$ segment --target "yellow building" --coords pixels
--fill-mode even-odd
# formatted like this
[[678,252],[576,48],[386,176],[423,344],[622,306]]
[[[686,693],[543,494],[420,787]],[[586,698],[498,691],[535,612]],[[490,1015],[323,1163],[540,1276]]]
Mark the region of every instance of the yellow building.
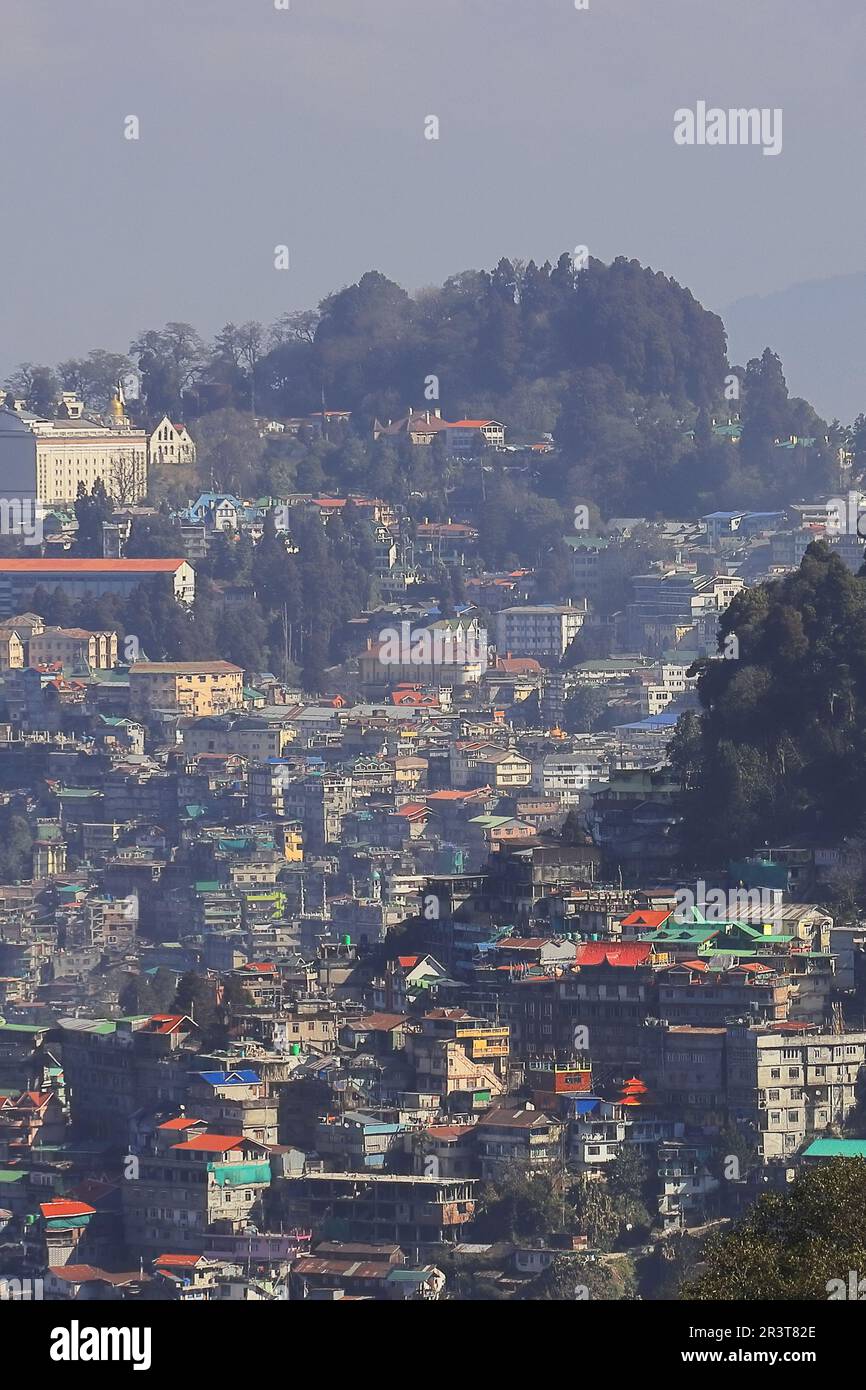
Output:
[[147,433],[142,430],[104,426],[85,420],[58,420],[34,423],[33,428],[36,439],[36,490],[38,500],[48,505],[74,502],[80,483],[90,492],[97,480],[101,480],[110,496],[120,503],[127,505],[141,501],[147,492]]
[[87,666],[93,669],[112,669],[118,662],[118,637],[115,631],[92,631],[72,628],[68,629],[48,627],[38,635],[31,637],[29,645],[29,659],[31,665],[40,665],[58,662],[65,666]]
[[137,662],[130,669],[130,714],[134,717],[146,717],[153,709],[176,710],[186,715],[199,716],[219,714],[240,708],[243,701],[243,669],[225,660],[189,662]]
[[303,847],[303,832],[301,824],[296,822],[278,828],[276,833],[282,840],[284,856],[287,862],[302,863],[304,858]]
[[0,629],[0,672],[24,668],[24,645],[17,631],[5,626]]

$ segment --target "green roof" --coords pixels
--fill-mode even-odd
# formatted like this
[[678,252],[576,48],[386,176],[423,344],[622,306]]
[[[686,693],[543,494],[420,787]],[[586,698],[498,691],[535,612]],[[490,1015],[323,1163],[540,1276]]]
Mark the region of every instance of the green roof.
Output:
[[24,1180],[28,1175],[25,1170],[4,1170],[0,1169],[0,1183],[12,1183]]
[[812,1158],[831,1158],[835,1157],[858,1158],[866,1158],[866,1139],[832,1139],[822,1138],[813,1141],[804,1152],[804,1156]]
[[688,926],[679,924],[668,927],[659,928],[642,934],[639,940],[656,944],[675,943],[679,941],[697,944],[703,942],[717,934],[718,928],[709,924],[702,926]]

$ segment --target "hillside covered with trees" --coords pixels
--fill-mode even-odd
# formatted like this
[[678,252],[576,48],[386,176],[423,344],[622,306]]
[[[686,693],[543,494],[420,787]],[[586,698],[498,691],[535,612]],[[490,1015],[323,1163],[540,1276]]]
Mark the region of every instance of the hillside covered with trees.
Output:
[[[779,505],[835,485],[834,452],[845,432],[820,420],[806,401],[789,397],[781,362],[770,349],[742,367],[728,363],[724,325],[675,280],[621,257],[608,266],[592,258],[584,267],[564,253],[554,265],[502,259],[493,271],[467,271],[411,295],[376,270],[325,298],[316,310],[285,313],[272,324],[227,324],[208,345],[190,324],[175,322],[139,333],[125,356],[100,349],[52,368],[23,363],[8,384],[40,410],[60,386],[80,390],[96,409],[103,405],[118,374],[136,364],[143,394],[135,407],[143,421],[186,417],[200,445],[200,481],[233,491],[362,490],[396,498],[421,496],[428,514],[438,515],[455,493],[464,502],[481,501],[478,468],[449,464],[435,446],[421,451],[390,439],[373,444],[371,424],[404,416],[408,408],[440,408],[447,418],[493,416],[507,424],[512,445],[553,437],[557,450],[537,458],[522,482],[527,493],[570,514],[576,500],[592,501],[603,515],[690,516],[718,507]],[[323,408],[352,412],[352,426],[341,439],[262,442],[249,417],[303,417]],[[737,416],[743,427],[739,443],[713,433],[710,422]],[[866,433],[862,417],[848,433],[862,464],[866,464]],[[775,444],[793,438],[810,441],[780,450]],[[496,492],[499,457],[494,455],[492,491]]]

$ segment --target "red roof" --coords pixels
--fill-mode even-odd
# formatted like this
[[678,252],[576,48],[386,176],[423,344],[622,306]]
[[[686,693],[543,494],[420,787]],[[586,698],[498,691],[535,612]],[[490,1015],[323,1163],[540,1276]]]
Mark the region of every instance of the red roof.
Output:
[[53,574],[90,572],[101,573],[151,573],[156,572],[171,573],[187,562],[183,558],[171,559],[158,558],[152,559],[9,559],[3,558],[0,562],[0,573],[49,573]]
[[500,670],[508,674],[534,673],[542,671],[540,663],[536,659],[525,657],[506,657],[497,658],[495,665],[495,670]]
[[202,1261],[205,1257],[200,1254],[173,1254],[169,1253],[160,1256],[153,1262],[156,1267],[162,1266],[192,1268]]
[[603,964],[621,967],[634,967],[646,963],[652,952],[651,944],[642,942],[615,944],[600,942],[590,942],[578,948],[574,964],[581,966],[593,966]]
[[157,1126],[161,1130],[183,1130],[197,1125],[203,1123],[203,1121],[183,1116],[178,1116]]

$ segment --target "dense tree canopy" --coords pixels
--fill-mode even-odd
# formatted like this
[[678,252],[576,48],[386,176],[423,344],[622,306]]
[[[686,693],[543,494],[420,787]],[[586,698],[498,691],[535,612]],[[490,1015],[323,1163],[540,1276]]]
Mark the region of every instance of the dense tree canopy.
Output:
[[[49,414],[61,383],[80,390],[92,408],[104,408],[115,378],[136,363],[142,396],[128,405],[137,422],[153,426],[164,413],[189,420],[200,448],[198,484],[230,490],[276,494],[289,488],[377,492],[405,502],[415,493],[445,512],[449,490],[473,486],[480,515],[490,510],[483,471],[473,460],[456,467],[438,447],[411,450],[403,439],[372,443],[371,423],[399,418],[411,407],[441,409],[447,419],[484,415],[503,419],[513,445],[555,438],[556,453],[539,456],[524,482],[526,496],[572,508],[577,498],[610,515],[694,515],[720,507],[774,506],[834,485],[837,448],[846,441],[860,467],[866,462],[863,417],[846,432],[824,424],[805,401],[790,397],[780,361],[770,349],[741,367],[729,366],[723,323],[673,279],[625,258],[581,264],[566,253],[554,264],[502,259],[492,271],[468,270],[412,295],[378,271],[369,271],[310,310],[284,313],[268,328],[255,320],[226,324],[207,345],[192,325],[178,320],[139,332],[126,356],[98,349],[53,368],[23,364],[8,382],[33,408]],[[305,417],[324,408],[353,412],[350,430],[309,432],[262,441],[248,417]],[[491,523],[485,555],[507,554],[507,537]],[[713,431],[711,421],[741,420],[741,443]]]
[[699,1300],[818,1301],[848,1297],[849,1271],[866,1271],[866,1162],[860,1159],[833,1159],[800,1173],[786,1194],[765,1194],[731,1230],[709,1239],[699,1274],[683,1286],[680,1297]]
[[729,635],[736,634],[739,658],[701,661],[698,688],[703,714],[683,716],[670,750],[670,759],[685,789],[690,846],[695,856],[723,863],[725,857],[799,833],[834,841],[866,826],[866,788],[861,771],[866,750],[866,578],[853,574],[824,541],[811,543],[797,571],[738,594],[720,621],[720,651]]

